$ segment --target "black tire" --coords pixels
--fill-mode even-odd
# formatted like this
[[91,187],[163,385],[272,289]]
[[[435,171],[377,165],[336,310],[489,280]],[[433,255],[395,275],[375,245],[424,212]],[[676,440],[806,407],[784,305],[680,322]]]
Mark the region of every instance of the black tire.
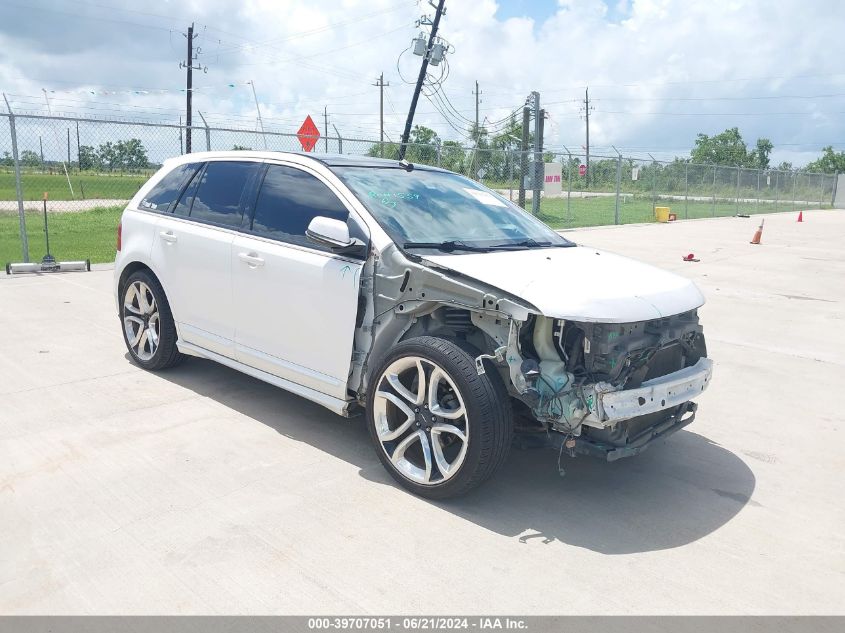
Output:
[[[183,360],[184,355],[179,352],[176,344],[178,337],[170,306],[164,291],[157,278],[148,271],[142,269],[131,274],[120,287],[120,318],[124,341],[132,361],[144,369],[155,371],[166,369],[175,366]],[[124,322],[127,312],[125,305],[126,290],[137,281],[148,287],[155,301],[158,311],[158,320],[159,326],[158,345],[149,359],[141,358],[130,343]]]
[[[372,373],[367,396],[367,425],[372,442],[382,464],[398,483],[415,494],[431,499],[443,499],[465,494],[488,479],[505,462],[511,444],[513,432],[513,417],[510,399],[499,373],[489,361],[485,361],[486,373],[479,375],[474,361],[479,352],[464,343],[428,336],[407,339],[394,347],[379,362]],[[468,429],[466,452],[459,469],[447,479],[439,483],[418,483],[403,475],[391,461],[379,438],[376,426],[375,399],[388,368],[403,357],[418,357],[434,363],[447,373],[458,390],[463,401]]]

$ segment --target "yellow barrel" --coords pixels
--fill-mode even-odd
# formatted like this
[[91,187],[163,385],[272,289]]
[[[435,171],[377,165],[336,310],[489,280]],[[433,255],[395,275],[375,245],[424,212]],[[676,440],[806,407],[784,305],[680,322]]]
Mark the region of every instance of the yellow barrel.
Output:
[[656,222],[669,222],[670,207],[655,207],[654,211],[655,215]]

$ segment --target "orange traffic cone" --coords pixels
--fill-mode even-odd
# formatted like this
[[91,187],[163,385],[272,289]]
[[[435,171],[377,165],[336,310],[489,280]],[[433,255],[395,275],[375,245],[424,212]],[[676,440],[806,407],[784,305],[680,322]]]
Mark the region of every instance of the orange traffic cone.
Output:
[[803,211],[799,211],[799,215],[797,219],[797,222],[803,222]]
[[754,235],[750,243],[751,244],[761,244],[761,240],[763,228],[764,221],[765,220],[761,219],[761,223]]

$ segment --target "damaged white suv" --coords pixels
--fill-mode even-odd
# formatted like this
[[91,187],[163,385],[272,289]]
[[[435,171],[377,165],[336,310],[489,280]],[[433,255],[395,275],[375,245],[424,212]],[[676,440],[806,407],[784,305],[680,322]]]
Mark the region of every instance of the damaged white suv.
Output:
[[643,264],[570,242],[521,209],[476,182],[444,170],[389,160],[267,152],[194,153],[167,162],[127,205],[119,228],[114,283],[122,331],[133,361],[153,371],[174,365],[185,354],[211,359],[316,402],[345,417],[364,411],[375,451],[390,474],[407,489],[432,499],[462,494],[487,479],[503,462],[515,435],[541,439],[570,454],[594,454],[610,461],[634,454],[692,421],[697,406],[690,400],[707,388],[712,369],[696,311],[704,299],[691,281]]

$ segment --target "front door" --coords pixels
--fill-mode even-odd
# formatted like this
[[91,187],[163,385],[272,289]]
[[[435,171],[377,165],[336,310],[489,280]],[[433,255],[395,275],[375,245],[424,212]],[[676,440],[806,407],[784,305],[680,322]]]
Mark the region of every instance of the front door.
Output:
[[[332,188],[315,174],[293,166],[270,164],[267,169],[255,203],[252,221],[232,242],[233,299],[236,316],[235,340],[237,358],[243,363],[340,399],[347,398],[346,387],[350,367],[363,261],[335,254],[307,239],[305,230],[313,217],[325,216],[353,223],[348,210]],[[352,232],[364,237],[357,222]]]

